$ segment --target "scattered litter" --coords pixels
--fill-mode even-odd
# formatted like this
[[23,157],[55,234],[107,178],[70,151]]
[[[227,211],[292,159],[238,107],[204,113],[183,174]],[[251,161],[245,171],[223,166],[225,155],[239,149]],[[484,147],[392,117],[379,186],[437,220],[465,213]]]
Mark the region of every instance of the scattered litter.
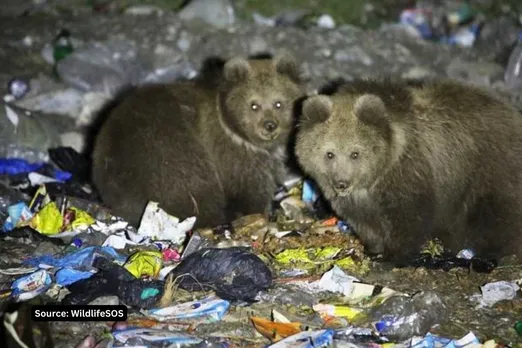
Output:
[[206,322],[210,323],[222,320],[230,305],[228,301],[211,296],[202,300],[189,302],[176,305],[164,308],[156,309],[151,309],[143,313],[147,316],[161,321],[174,320],[189,320],[197,323]]
[[92,266],[98,269],[97,273],[88,278],[77,281],[68,286],[70,293],[63,299],[62,303],[72,305],[86,305],[98,297],[109,296],[117,296],[121,302],[128,306],[142,308],[155,308],[163,293],[165,285],[163,281],[153,280],[146,281],[138,279],[124,268],[114,263],[103,258],[97,258]]
[[489,283],[482,286],[481,289],[482,295],[478,298],[479,302],[479,307],[491,307],[496,303],[503,300],[510,300],[515,298],[520,288],[516,283],[512,282],[502,281],[497,282]]
[[56,272],[55,277],[56,277],[55,282],[59,285],[64,287],[74,283],[80,280],[90,278],[93,274],[93,272],[87,271],[83,271],[67,268],[63,268]]
[[6,275],[19,275],[31,273],[38,270],[38,268],[32,267],[18,267],[16,268],[0,269],[0,273]]
[[349,296],[353,290],[352,283],[359,280],[355,277],[349,276],[336,265],[332,269],[324,274],[318,282],[317,285],[323,289],[333,292],[337,292],[341,293],[346,296]]
[[130,256],[128,260],[124,266],[129,272],[137,278],[148,277],[157,278],[161,269],[162,263],[162,253],[155,251],[140,251]]
[[404,9],[400,16],[400,24],[409,29],[419,37],[428,40],[435,40],[443,43],[468,47],[472,47],[479,35],[484,22],[484,16],[475,12],[465,1],[453,11],[442,13],[435,11],[432,5],[423,6],[422,2],[418,2],[419,7]]
[[224,249],[203,249],[191,254],[186,258],[175,268],[170,273],[174,279],[178,279],[180,287],[189,291],[214,290],[218,296],[225,300],[253,302],[259,291],[268,289],[272,283],[272,278],[271,271],[258,256],[242,248],[233,247]]
[[12,78],[8,83],[8,90],[9,94],[13,96],[16,99],[20,99],[24,97],[30,90],[30,87],[28,82],[23,79],[19,78]]
[[30,274],[19,278],[14,281],[11,287],[13,289],[12,296],[16,302],[26,301],[31,299],[45,292],[50,286],[52,282],[51,276],[47,271],[43,270],[38,271]]
[[65,267],[72,268],[91,267],[96,257],[105,257],[120,263],[123,264],[126,258],[118,253],[111,247],[93,247],[86,247],[75,252],[66,255],[62,257],[57,257],[49,255],[45,255],[40,257],[32,258],[24,261],[25,264],[36,267],[45,267],[47,268],[52,267],[61,268]]
[[129,328],[129,329],[113,331],[112,334],[116,340],[127,345],[131,345],[135,347],[156,342],[160,342],[172,344],[197,344],[203,340],[187,334],[165,330],[141,328]]
[[283,339],[301,332],[301,323],[280,323],[268,320],[263,318],[251,317],[251,319],[257,331],[270,340],[275,343]]
[[330,329],[322,329],[324,330],[311,331],[307,331],[301,332],[286,338],[268,347],[273,348],[282,348],[289,347],[295,348],[299,347],[306,348],[310,348],[327,347],[331,345],[333,341],[334,331]]
[[154,237],[155,239],[162,240],[168,240],[174,243],[182,243],[186,237],[186,233],[192,229],[196,220],[196,217],[190,217],[181,222],[178,218],[168,215],[165,211],[160,208],[158,203],[154,202],[149,202],[144,213],[137,233],[142,236]]

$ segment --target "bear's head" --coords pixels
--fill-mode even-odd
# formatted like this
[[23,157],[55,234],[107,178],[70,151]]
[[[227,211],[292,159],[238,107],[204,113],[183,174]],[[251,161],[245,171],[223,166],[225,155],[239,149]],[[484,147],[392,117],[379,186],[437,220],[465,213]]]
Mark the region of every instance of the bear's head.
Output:
[[233,136],[242,141],[261,149],[272,151],[279,148],[287,143],[290,134],[295,124],[295,103],[304,93],[301,83],[299,66],[294,58],[288,54],[283,54],[270,59],[252,59],[248,60],[240,57],[233,58],[226,62],[223,71],[224,81],[220,90],[220,106],[222,113],[222,121],[227,129],[232,132]]
[[348,93],[340,93],[330,96],[318,95],[310,97],[304,102],[300,121],[298,127],[295,152],[299,163],[304,171],[317,181],[327,198],[350,195],[358,190],[369,190],[374,183],[381,177],[393,161],[396,150],[397,141],[401,142],[403,138],[398,127],[392,122],[389,110],[380,96],[369,93],[356,94]]

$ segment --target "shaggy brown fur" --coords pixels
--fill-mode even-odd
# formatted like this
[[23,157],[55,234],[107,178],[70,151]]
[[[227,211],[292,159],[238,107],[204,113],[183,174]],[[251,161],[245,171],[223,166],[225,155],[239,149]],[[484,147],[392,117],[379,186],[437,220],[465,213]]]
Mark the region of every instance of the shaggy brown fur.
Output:
[[463,248],[473,248],[479,255],[497,257],[512,254],[522,255],[522,116],[509,105],[484,90],[450,81],[440,81],[417,86],[386,80],[362,80],[347,84],[330,96],[320,95],[311,97],[304,102],[296,143],[296,155],[303,170],[316,181],[336,212],[350,222],[370,253],[382,253],[387,260],[403,261],[414,254],[427,239],[437,237],[455,253]]
[[291,56],[281,55],[273,59],[253,60],[234,58],[228,61],[223,68],[223,80],[219,85],[197,82],[188,82],[162,86],[151,86],[138,89],[116,107],[102,126],[95,143],[93,155],[93,180],[100,192],[103,200],[118,215],[137,226],[148,200],[156,201],[169,213],[182,218],[197,215],[197,227],[220,225],[240,215],[267,211],[277,183],[284,174],[287,141],[294,124],[293,102],[304,94],[300,86],[298,65]]

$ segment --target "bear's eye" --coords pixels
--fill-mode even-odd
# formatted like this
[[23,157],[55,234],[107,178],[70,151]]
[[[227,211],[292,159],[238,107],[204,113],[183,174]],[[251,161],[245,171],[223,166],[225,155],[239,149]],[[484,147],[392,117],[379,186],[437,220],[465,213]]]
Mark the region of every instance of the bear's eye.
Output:
[[327,152],[326,155],[328,159],[333,159],[335,156],[336,155],[332,152]]
[[350,154],[350,158],[353,159],[357,159],[359,157],[359,153],[357,152],[353,152]]
[[258,104],[254,102],[254,103],[251,104],[251,109],[255,111],[259,110],[259,108],[260,108]]
[[276,102],[275,102],[274,106],[276,107],[274,108],[280,109],[282,107],[282,103],[278,101]]

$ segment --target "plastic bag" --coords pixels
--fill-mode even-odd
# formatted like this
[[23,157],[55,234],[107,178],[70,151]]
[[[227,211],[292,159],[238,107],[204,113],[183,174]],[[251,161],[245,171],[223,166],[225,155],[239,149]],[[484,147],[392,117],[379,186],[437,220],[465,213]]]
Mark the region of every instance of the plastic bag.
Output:
[[181,288],[191,291],[204,290],[214,290],[219,297],[231,301],[239,301],[254,302],[258,292],[269,288],[272,283],[272,275],[270,270],[259,257],[242,248],[235,247],[226,249],[208,248],[202,249],[186,257],[170,274],[178,281]]

